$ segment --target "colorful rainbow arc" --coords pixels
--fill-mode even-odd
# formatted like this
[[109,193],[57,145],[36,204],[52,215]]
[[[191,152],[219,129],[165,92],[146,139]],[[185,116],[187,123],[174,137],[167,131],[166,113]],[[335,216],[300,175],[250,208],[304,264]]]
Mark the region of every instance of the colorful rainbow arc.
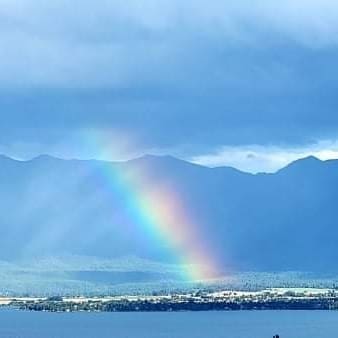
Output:
[[157,188],[152,190],[145,184],[142,170],[135,170],[131,173],[124,170],[118,165],[105,166],[102,171],[105,181],[123,203],[125,208],[135,224],[139,226],[156,240],[162,241],[169,246],[173,254],[183,270],[186,278],[193,281],[211,279],[217,276],[218,270],[213,260],[203,247],[203,240],[196,234],[196,226],[188,218],[176,193],[165,188]]
[[[169,248],[174,261],[180,266],[186,279],[191,281],[212,279],[220,276],[220,265],[215,258],[214,249],[207,246],[205,238],[199,231],[199,225],[185,208],[177,190],[167,186],[155,187],[146,180],[149,175],[148,169],[138,167],[132,170],[126,170],[123,165],[112,164],[99,166],[99,175],[103,178],[104,184],[123,204],[124,209],[127,210],[128,216],[132,221],[133,225],[137,226],[139,231],[146,234],[151,240],[157,243],[162,243],[164,247]],[[118,134],[118,138],[111,133],[103,134],[92,131],[84,135],[83,140],[87,148],[95,151],[99,158],[110,158],[111,151],[116,148],[113,144],[119,144],[123,149],[132,146],[132,138],[123,134]]]

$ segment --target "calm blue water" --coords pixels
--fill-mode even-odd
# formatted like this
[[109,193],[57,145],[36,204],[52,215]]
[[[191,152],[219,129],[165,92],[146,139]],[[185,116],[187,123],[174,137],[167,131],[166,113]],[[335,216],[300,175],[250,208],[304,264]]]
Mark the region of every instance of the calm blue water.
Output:
[[282,338],[315,338],[338,337],[338,312],[314,311],[251,311],[229,312],[193,312],[171,313],[78,313],[62,314],[34,312],[26,312],[3,310],[0,314],[0,338],[105,338],[109,337],[120,338],[225,338],[272,338],[273,334],[279,333]]

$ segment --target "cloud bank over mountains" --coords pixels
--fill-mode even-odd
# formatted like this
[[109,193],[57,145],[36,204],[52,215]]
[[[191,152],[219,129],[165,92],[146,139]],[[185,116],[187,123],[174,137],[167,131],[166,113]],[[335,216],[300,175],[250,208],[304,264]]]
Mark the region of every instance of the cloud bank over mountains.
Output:
[[[228,2],[218,1],[207,3],[200,1],[94,1],[16,1],[2,0],[0,8],[0,109],[0,152],[19,158],[28,158],[41,153],[49,153],[62,157],[124,159],[147,153],[168,153],[186,158],[209,156],[229,148],[238,150],[231,161],[236,162],[243,148],[265,147],[264,153],[276,148],[285,153],[289,149],[308,149],[317,144],[334,144],[337,139],[337,77],[336,62],[338,54],[338,5],[331,1],[285,1],[277,3],[265,0]],[[325,147],[319,151],[337,151],[333,148]],[[263,169],[271,171],[271,165],[267,164]],[[248,170],[255,171],[257,166],[253,165]]]
[[215,167],[228,166],[236,168],[245,172],[256,173],[264,172],[273,173],[277,171],[298,159],[305,158],[309,156],[314,156],[319,159],[324,161],[338,158],[338,143],[330,141],[323,141],[316,144],[301,147],[279,146],[261,146],[257,145],[230,147],[223,147],[215,152],[197,156],[190,158],[191,162],[211,167]]

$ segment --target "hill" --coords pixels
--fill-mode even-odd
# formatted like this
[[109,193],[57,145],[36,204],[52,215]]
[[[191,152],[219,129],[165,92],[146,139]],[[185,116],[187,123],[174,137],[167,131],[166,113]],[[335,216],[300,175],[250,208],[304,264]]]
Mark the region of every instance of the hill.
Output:
[[[159,230],[147,228],[144,218],[153,211],[175,220],[182,220],[181,216],[165,214],[183,212],[185,217],[194,227],[206,250],[212,250],[212,255],[218,259],[225,272],[229,269],[240,271],[288,271],[292,270],[322,272],[337,271],[338,251],[336,247],[338,236],[336,205],[338,198],[338,161],[321,161],[312,157],[296,161],[274,174],[247,174],[231,168],[207,168],[170,157],[147,156],[126,162],[115,163],[99,161],[63,160],[47,156],[41,156],[29,161],[18,161],[2,156],[0,160],[0,233],[1,239],[0,254],[1,260],[12,262],[24,259],[65,255],[91,256],[106,259],[131,256],[167,264],[176,261],[171,255],[170,241]],[[192,235],[191,242],[193,246],[195,239]],[[146,197],[148,205],[144,206]]]

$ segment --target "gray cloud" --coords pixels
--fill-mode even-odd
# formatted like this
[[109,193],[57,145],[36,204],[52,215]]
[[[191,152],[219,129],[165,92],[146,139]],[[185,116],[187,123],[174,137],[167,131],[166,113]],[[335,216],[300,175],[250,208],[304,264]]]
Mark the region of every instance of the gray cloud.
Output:
[[0,146],[22,155],[37,152],[78,153],[80,157],[95,151],[79,151],[82,138],[90,138],[94,129],[95,135],[109,135],[113,139],[132,139],[133,145],[116,152],[116,158],[151,150],[162,151],[169,150],[190,155],[213,151],[225,145],[272,144],[304,145],[323,139],[335,139],[338,131],[337,101],[338,7],[333,1],[291,0],[276,3],[266,0],[226,2],[183,1],[103,1],[76,1],[0,0]]
[[[232,62],[239,48],[245,49],[252,48],[257,53],[292,42],[304,47],[323,48],[330,46],[336,46],[338,29],[338,6],[331,1],[285,1],[281,3],[266,1],[241,1],[234,3],[216,1],[207,4],[203,1],[113,1],[64,1],[44,1],[21,0],[17,1],[2,1],[0,12],[0,42],[2,85],[74,87],[129,86],[135,82],[167,83],[182,80],[180,71],[184,70],[191,76],[196,72],[193,59],[198,58],[198,64],[211,61],[210,54],[216,58],[221,56],[227,60],[219,66],[232,66]],[[221,81],[235,76],[227,72],[214,79]],[[280,72],[283,67],[277,64],[266,65],[273,68],[279,67]],[[191,85],[188,75],[186,85]],[[175,77],[170,79],[173,70]]]

